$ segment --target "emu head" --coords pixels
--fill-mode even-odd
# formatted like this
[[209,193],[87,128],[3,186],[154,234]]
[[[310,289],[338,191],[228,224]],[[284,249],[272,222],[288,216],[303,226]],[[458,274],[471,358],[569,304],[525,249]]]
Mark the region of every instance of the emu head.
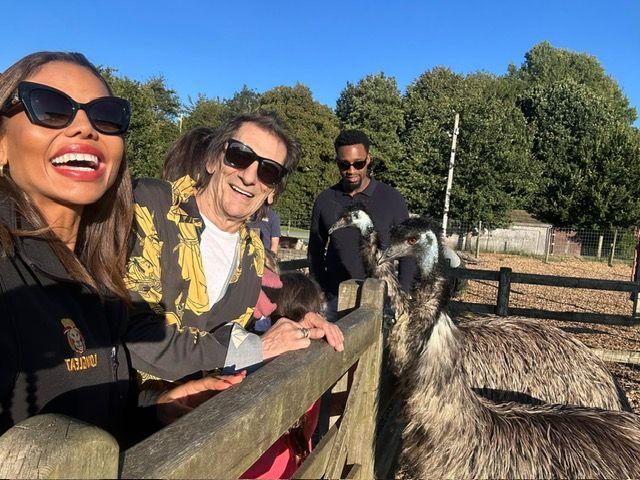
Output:
[[390,236],[390,245],[379,260],[379,264],[388,261],[409,256],[415,257],[423,278],[427,278],[436,273],[437,267],[442,267],[443,256],[442,243],[440,237],[440,227],[435,221],[426,217],[408,219],[392,228]]
[[330,234],[339,229],[349,227],[355,227],[359,229],[362,236],[366,236],[372,232],[374,228],[373,222],[369,216],[365,211],[363,205],[359,204],[355,204],[346,208],[341,216],[330,228],[328,233]]

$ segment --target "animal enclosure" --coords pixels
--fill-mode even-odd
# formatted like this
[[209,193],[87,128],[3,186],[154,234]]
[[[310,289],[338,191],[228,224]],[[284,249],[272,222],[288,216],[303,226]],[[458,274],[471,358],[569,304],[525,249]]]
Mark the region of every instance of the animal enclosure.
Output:
[[[640,414],[640,354],[640,327],[630,326],[633,303],[629,292],[612,291],[511,283],[509,307],[542,311],[547,310],[597,316],[607,315],[621,319],[624,325],[613,325],[601,323],[587,323],[541,317],[539,321],[559,327],[573,334],[605,360],[624,388],[635,412]],[[540,259],[522,256],[484,253],[477,264],[468,264],[468,268],[496,271],[505,266],[510,267],[513,271],[566,277],[575,276],[613,281],[628,281],[631,275],[631,266],[619,262],[610,267],[606,263],[573,259],[545,262]],[[466,290],[456,300],[468,303],[487,304],[495,306],[498,292],[498,281],[484,280],[470,280]]]

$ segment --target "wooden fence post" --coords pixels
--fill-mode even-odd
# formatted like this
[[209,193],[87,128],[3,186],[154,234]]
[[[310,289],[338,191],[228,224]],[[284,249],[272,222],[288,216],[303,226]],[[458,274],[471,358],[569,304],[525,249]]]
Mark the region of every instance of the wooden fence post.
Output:
[[499,279],[497,299],[496,314],[500,316],[508,316],[509,306],[509,299],[511,279],[512,269],[507,267],[501,267],[499,273]]
[[480,244],[480,240],[482,232],[482,223],[483,222],[479,221],[478,230],[478,234],[476,243],[475,254],[475,258],[478,259],[479,259]]
[[11,428],[0,437],[0,478],[118,478],[118,468],[119,446],[115,439],[107,432],[97,427],[63,415],[55,414],[44,414],[30,417]]
[[549,257],[554,245],[554,239],[555,233],[554,235],[553,227],[550,227],[548,231],[548,239],[546,252],[545,257],[545,263],[548,263]]
[[604,234],[600,234],[598,238],[597,254],[596,255],[597,258],[600,259],[602,255],[602,250]]
[[[366,279],[361,289],[362,293],[360,307],[370,308],[375,317],[375,330],[380,333],[359,359],[340,428],[346,432],[334,446],[324,478],[350,478],[369,479],[374,478],[375,454],[375,440],[383,343],[381,331],[385,286],[380,280]],[[349,471],[345,471],[345,464],[349,467]]]
[[631,316],[633,321],[637,321],[640,317],[640,302],[639,302],[640,282],[639,280],[634,280],[637,286],[637,290],[631,293],[631,298],[633,303]]
[[615,256],[615,250],[617,241],[618,229],[615,229],[614,233],[614,237],[612,242],[610,255],[608,265],[611,267],[613,265],[613,261]]

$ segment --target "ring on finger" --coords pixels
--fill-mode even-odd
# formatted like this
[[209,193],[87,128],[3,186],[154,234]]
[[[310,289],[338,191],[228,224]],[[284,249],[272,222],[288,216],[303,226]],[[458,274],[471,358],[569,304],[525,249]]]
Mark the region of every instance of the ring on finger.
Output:
[[306,328],[300,328],[300,330],[302,334],[302,339],[305,339],[309,337],[309,333],[310,333],[308,329]]

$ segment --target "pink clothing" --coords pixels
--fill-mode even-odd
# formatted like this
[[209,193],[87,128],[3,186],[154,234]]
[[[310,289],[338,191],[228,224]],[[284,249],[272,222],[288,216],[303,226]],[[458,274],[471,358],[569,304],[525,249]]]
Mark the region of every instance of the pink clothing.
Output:
[[[286,432],[268,449],[262,455],[240,478],[247,479],[288,479],[293,475],[299,466],[296,460],[295,453],[289,442],[289,436]],[[317,425],[320,408],[320,400],[318,400],[305,412],[306,420],[304,424],[304,435],[309,447],[309,451],[311,451],[311,437]]]

